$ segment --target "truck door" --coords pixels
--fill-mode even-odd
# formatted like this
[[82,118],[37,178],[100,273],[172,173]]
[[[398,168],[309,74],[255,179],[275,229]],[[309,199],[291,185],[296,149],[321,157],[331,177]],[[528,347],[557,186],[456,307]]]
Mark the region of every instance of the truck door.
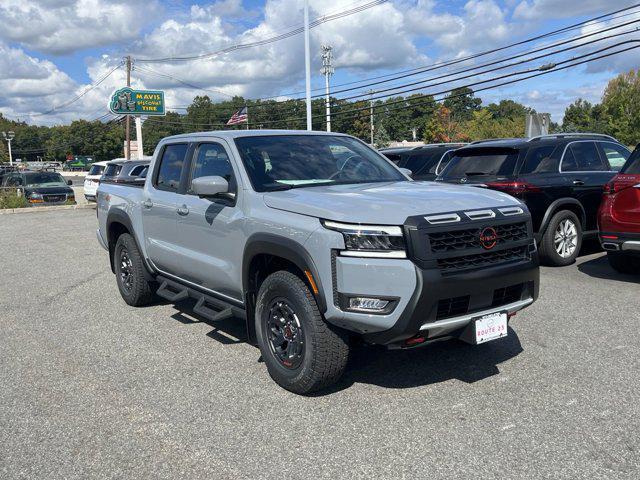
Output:
[[[177,201],[178,222],[177,226],[180,237],[180,245],[178,249],[180,270],[178,275],[182,278],[226,297],[242,301],[242,293],[240,286],[243,247],[245,238],[243,227],[245,218],[240,203],[242,199],[237,194],[237,184],[238,172],[234,170],[233,162],[223,140],[204,142],[196,145],[189,167],[184,194],[179,194]],[[231,193],[214,198],[201,198],[191,192],[191,180],[205,176],[220,176],[228,181]]]
[[157,158],[151,180],[145,184],[141,208],[144,233],[144,239],[147,255],[156,267],[165,272],[175,274],[179,264],[176,257],[177,229],[177,215],[176,211],[177,193],[180,187],[183,168],[189,145],[185,142],[165,145]]

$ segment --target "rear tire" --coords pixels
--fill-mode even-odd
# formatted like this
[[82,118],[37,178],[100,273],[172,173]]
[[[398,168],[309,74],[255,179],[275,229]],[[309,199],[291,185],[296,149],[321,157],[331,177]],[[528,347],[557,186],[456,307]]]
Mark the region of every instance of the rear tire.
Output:
[[135,241],[130,234],[124,233],[118,237],[114,251],[114,264],[117,283],[121,296],[127,304],[135,307],[149,305],[154,300],[153,283],[145,279],[145,268],[142,258]]
[[326,323],[319,311],[314,297],[304,282],[297,276],[287,271],[279,271],[266,278],[260,287],[256,302],[255,325],[258,343],[269,374],[276,383],[287,390],[299,394],[307,394],[327,387],[337,382],[345,370],[349,355],[348,334]]
[[620,273],[627,274],[640,274],[640,258],[632,256],[627,254],[615,252],[607,252],[607,257],[610,264],[613,269]]
[[540,251],[540,257],[543,264],[550,266],[565,266],[574,263],[580,251],[582,244],[582,229],[580,221],[576,214],[568,210],[562,210],[554,214],[541,240]]

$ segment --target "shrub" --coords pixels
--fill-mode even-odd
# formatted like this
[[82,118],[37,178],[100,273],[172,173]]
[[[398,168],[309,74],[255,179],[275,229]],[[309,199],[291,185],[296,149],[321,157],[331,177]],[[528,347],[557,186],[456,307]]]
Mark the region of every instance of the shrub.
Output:
[[28,203],[26,199],[23,195],[18,195],[14,189],[10,191],[0,192],[0,209],[24,208],[28,206]]

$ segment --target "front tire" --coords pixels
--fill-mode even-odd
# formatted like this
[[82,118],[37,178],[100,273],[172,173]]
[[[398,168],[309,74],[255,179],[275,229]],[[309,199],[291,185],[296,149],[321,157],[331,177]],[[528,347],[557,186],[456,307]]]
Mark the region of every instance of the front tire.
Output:
[[269,374],[276,383],[287,390],[299,394],[307,394],[334,384],[341,376],[346,368],[349,352],[348,337],[346,333],[326,323],[319,312],[315,299],[305,283],[297,276],[287,271],[279,271],[268,276],[260,287],[256,303],[255,326],[259,346]]
[[627,254],[615,252],[607,252],[607,257],[610,264],[613,269],[620,273],[627,274],[640,274],[640,258],[631,256]]
[[582,243],[582,229],[580,221],[574,213],[568,210],[563,210],[554,214],[541,240],[540,255],[543,264],[551,266],[565,266],[574,263],[580,251]]
[[113,257],[117,283],[121,296],[127,304],[135,307],[148,305],[152,302],[154,296],[152,286],[152,282],[146,280],[144,273],[145,268],[142,258],[135,241],[130,234],[124,233],[118,237],[114,251],[114,259]]

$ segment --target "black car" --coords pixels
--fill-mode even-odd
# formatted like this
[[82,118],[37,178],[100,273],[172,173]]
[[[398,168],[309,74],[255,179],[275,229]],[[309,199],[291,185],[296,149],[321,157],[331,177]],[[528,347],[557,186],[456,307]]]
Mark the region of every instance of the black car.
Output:
[[30,205],[50,205],[75,204],[75,195],[73,189],[69,187],[73,182],[67,181],[58,173],[39,171],[24,171],[22,172],[13,172],[4,176],[2,186],[5,188],[14,188],[22,192]]
[[399,167],[411,170],[413,179],[418,180],[434,180],[448,163],[455,150],[466,145],[465,143],[442,143],[438,144],[430,144],[422,146],[410,148],[392,148],[380,150],[380,152]]
[[620,169],[630,155],[630,151],[610,136],[594,134],[558,134],[522,139],[487,140],[473,143],[456,151],[447,166],[438,177],[438,181],[489,188],[505,192],[523,201],[531,212],[536,239],[539,245],[541,259],[548,265],[562,266],[572,263],[578,255],[583,237],[597,235],[597,215],[604,187]]

